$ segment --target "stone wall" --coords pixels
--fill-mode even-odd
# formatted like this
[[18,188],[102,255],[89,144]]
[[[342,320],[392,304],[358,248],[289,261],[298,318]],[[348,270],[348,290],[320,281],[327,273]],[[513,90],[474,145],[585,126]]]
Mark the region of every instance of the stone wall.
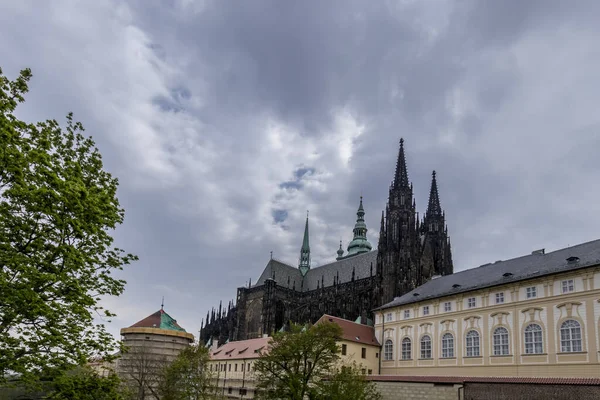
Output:
[[563,385],[541,384],[487,383],[465,383],[464,388],[464,400],[550,400],[571,400],[600,399],[600,386],[584,385]]
[[375,383],[382,396],[383,400],[458,400],[458,390],[462,385],[458,384],[415,382],[388,382],[376,381]]

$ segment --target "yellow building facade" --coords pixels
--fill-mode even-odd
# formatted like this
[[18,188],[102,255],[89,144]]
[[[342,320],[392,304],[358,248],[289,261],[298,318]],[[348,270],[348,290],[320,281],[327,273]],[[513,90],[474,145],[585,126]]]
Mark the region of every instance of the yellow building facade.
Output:
[[338,343],[340,351],[340,364],[344,365],[356,363],[365,375],[377,374],[379,366],[380,345],[375,335],[375,331],[373,327],[329,315],[323,315],[315,324],[327,321],[338,325],[342,330],[342,336]]
[[392,375],[574,377],[600,377],[600,240],[548,253],[541,249],[526,256],[495,263],[437,278],[394,300],[376,311],[376,334],[382,344],[381,375]]

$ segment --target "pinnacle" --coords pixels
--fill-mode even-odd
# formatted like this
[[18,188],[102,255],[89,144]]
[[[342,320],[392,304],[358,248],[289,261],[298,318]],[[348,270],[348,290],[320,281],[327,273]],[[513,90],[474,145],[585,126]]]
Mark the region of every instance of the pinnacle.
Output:
[[406,163],[406,159],[404,149],[404,138],[400,138],[400,143],[395,175],[394,182],[395,187],[401,186],[402,187],[409,187],[407,168]]

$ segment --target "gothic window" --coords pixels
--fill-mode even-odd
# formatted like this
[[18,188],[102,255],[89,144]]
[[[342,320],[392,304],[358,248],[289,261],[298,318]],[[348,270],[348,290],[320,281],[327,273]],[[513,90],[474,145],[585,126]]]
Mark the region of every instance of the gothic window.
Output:
[[404,194],[401,194],[400,197],[400,205],[402,205],[402,207],[405,203],[405,198]]
[[393,358],[393,344],[391,340],[386,340],[384,346],[384,360],[387,361],[392,360]]
[[454,338],[452,334],[451,333],[447,333],[442,336],[442,358],[453,358],[454,356]]
[[476,357],[480,356],[480,337],[478,331],[474,330],[470,330],[466,336],[466,353],[467,357]]
[[525,350],[525,354],[539,354],[543,353],[543,340],[542,329],[540,325],[536,324],[531,324],[526,327],[524,334]]
[[561,352],[582,352],[582,340],[581,327],[578,321],[572,320],[568,320],[562,323],[560,330],[561,346]]
[[395,221],[393,221],[392,226],[393,231],[392,234],[393,241],[397,242],[398,238],[398,223],[395,219]]
[[509,334],[507,329],[503,327],[499,327],[494,330],[493,335],[493,347],[494,355],[509,355]]
[[421,359],[430,359],[432,358],[432,354],[431,337],[428,335],[426,335],[421,338]]
[[411,348],[412,346],[411,339],[407,337],[405,337],[402,341],[402,360],[410,360],[411,358]]

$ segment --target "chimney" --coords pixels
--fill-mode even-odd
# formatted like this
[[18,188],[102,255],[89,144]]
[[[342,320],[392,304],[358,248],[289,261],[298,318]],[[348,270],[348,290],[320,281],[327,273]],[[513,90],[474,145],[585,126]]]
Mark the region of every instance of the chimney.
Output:
[[543,248],[541,249],[535,250],[530,254],[535,255],[544,255],[545,253],[545,249]]
[[219,347],[219,342],[217,337],[214,337],[212,343],[210,351],[213,352]]

